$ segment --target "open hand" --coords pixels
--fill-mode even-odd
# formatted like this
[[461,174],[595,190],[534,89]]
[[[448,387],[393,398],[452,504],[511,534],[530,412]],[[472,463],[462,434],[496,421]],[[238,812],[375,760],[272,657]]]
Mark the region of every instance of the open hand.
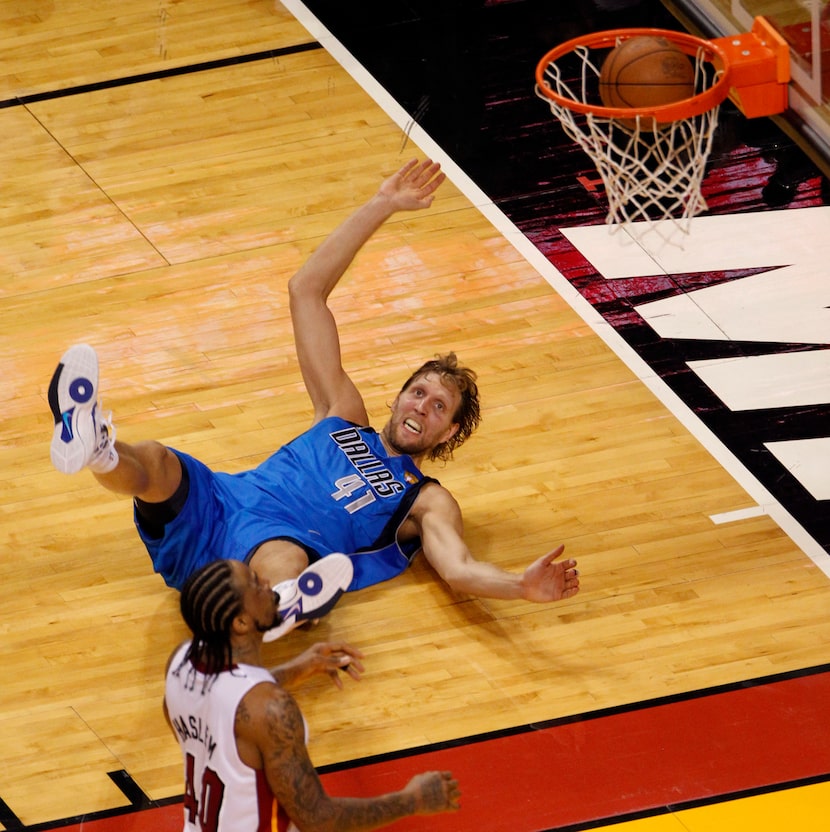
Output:
[[394,174],[383,182],[379,190],[379,194],[387,198],[393,206],[393,210],[413,210],[429,207],[434,199],[434,193],[437,189],[446,179],[446,175],[440,171],[440,165],[427,158],[421,162],[414,158]]
[[579,590],[579,574],[576,561],[571,559],[558,561],[564,550],[563,544],[537,560],[526,569],[522,577],[522,597],[530,601],[544,603],[573,597]]
[[343,689],[341,672],[344,672],[356,681],[360,681],[364,668],[361,661],[363,652],[343,642],[318,642],[291,661],[284,664],[279,669],[284,674],[284,681],[297,682],[319,674],[326,674],[338,688]]

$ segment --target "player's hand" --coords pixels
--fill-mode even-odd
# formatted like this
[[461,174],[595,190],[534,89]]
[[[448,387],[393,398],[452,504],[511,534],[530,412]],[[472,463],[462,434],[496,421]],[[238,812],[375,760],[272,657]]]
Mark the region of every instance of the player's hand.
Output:
[[381,184],[379,194],[389,200],[393,210],[414,210],[428,207],[432,204],[435,190],[446,180],[446,175],[440,171],[440,165],[427,158],[421,162],[414,158]]
[[341,674],[343,671],[356,681],[360,681],[361,675],[364,671],[364,667],[361,662],[364,654],[359,650],[346,643],[340,642],[322,642],[314,645],[305,652],[309,655],[308,659],[315,668],[314,672],[327,674],[338,688],[343,689]]
[[412,778],[404,791],[414,794],[417,808],[416,814],[433,814],[448,811],[453,811],[460,808],[460,790],[457,781],[449,771],[432,771],[419,774]]
[[293,659],[272,670],[276,680],[282,684],[295,684],[316,675],[326,674],[339,689],[343,689],[342,672],[347,674],[356,681],[360,681],[364,668],[362,663],[363,653],[351,645],[341,642],[318,642]]
[[565,550],[563,544],[537,560],[526,569],[522,577],[522,597],[527,600],[542,603],[571,598],[579,592],[579,573],[575,559],[557,560]]

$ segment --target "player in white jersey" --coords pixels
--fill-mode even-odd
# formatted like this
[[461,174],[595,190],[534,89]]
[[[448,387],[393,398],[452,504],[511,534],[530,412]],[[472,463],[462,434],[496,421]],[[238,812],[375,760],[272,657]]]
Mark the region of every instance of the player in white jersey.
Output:
[[[455,498],[438,482],[422,476],[417,468],[424,459],[446,459],[477,428],[480,413],[475,373],[459,365],[453,353],[427,362],[409,378],[392,403],[389,421],[378,433],[369,428],[365,401],[343,368],[338,330],[327,300],[359,250],[382,224],[396,212],[428,208],[444,177],[436,163],[412,161],[382,183],[377,193],[337,228],[289,281],[289,302],[300,369],[314,408],[313,430],[326,443],[354,428],[362,432],[351,445],[343,440],[330,473],[315,471],[320,487],[291,495],[284,485],[322,458],[305,435],[277,451],[269,461],[231,481],[188,456],[156,442],[116,442],[97,405],[97,358],[92,348],[81,344],[67,352],[53,377],[48,394],[55,421],[51,457],[57,469],[71,474],[87,466],[106,489],[134,496],[136,524],[157,568],[172,586],[179,586],[200,561],[229,557],[243,559],[273,584],[292,579],[319,561],[321,570],[331,550],[353,558],[352,574],[338,573],[326,603],[343,590],[386,579],[405,567],[419,549],[451,589],[475,596],[545,603],[571,597],[580,589],[575,560],[560,560],[562,545],[539,558],[519,574],[476,559],[464,541],[461,511]],[[304,448],[295,474],[285,475],[285,461],[298,446]],[[372,550],[374,560],[353,557]]]
[[184,829],[218,830],[223,827],[219,818],[233,818],[235,827],[253,832],[272,829],[275,801],[262,770],[253,769],[242,763],[236,744],[234,726],[238,709],[244,697],[258,684],[274,682],[274,676],[264,668],[241,663],[210,678],[185,657],[192,643],[187,642],[173,655],[166,682],[165,703],[171,726],[177,735],[185,759]]
[[408,816],[449,811],[459,808],[460,791],[450,772],[426,772],[416,776],[400,790],[375,797],[329,797],[306,752],[306,724],[293,697],[281,685],[326,672],[340,688],[340,671],[360,679],[362,653],[346,644],[320,643],[288,663],[266,671],[260,657],[263,632],[271,628],[279,614],[271,586],[240,560],[215,560],[192,574],[181,590],[181,611],[194,637],[174,651],[167,665],[164,711],[183,752],[184,783],[184,832],[287,832],[291,830],[371,830]]

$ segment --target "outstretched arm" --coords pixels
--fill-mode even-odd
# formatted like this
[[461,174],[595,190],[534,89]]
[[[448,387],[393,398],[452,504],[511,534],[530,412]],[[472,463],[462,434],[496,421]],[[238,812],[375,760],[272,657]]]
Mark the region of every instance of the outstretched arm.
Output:
[[441,486],[431,485],[421,490],[411,517],[419,524],[424,554],[430,563],[453,590],[481,597],[508,600],[521,599],[541,603],[545,603],[570,598],[579,592],[579,573],[574,559],[559,560],[564,550],[563,544],[537,559],[520,574],[507,571],[493,564],[474,559],[464,540],[461,511],[451,494]]
[[295,657],[269,670],[279,685],[293,685],[319,674],[327,674],[338,689],[343,687],[340,672],[344,672],[356,681],[360,680],[364,668],[361,661],[364,653],[345,643],[319,642]]
[[449,772],[427,772],[415,776],[402,790],[373,797],[332,797],[327,794],[309,758],[305,744],[305,728],[301,713],[290,695],[274,685],[259,685],[246,694],[238,709],[236,721],[237,742],[243,759],[251,766],[250,743],[255,745],[258,758],[252,767],[263,768],[270,787],[277,800],[296,826],[306,832],[361,832],[381,827],[407,816],[451,811],[459,808],[460,792],[456,781]]
[[423,209],[431,206],[435,192],[445,178],[438,164],[428,160],[420,162],[412,160],[383,182],[376,194],[336,228],[289,281],[290,310],[298,359],[305,384],[315,410],[314,422],[330,415],[338,415],[360,424],[368,422],[362,397],[343,369],[339,337],[335,320],[327,304],[328,297],[358,252],[380,226],[396,212]]

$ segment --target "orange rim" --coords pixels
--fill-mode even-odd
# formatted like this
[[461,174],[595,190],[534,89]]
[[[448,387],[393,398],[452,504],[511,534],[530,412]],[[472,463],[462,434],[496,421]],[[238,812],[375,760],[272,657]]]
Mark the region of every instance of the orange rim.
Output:
[[[536,73],[537,88],[543,95],[562,106],[574,111],[606,118],[621,119],[632,119],[638,116],[652,118],[659,122],[677,121],[700,115],[712,109],[724,101],[730,91],[730,61],[724,50],[717,44],[686,33],[654,28],[629,28],[608,30],[571,39],[550,50],[537,64]],[[717,63],[722,71],[712,86],[694,96],[669,104],[645,108],[620,108],[589,104],[561,95],[551,88],[545,76],[547,68],[557,60],[581,46],[599,49],[616,47],[618,41],[640,36],[665,37],[686,54],[695,58],[700,51],[708,63]]]

